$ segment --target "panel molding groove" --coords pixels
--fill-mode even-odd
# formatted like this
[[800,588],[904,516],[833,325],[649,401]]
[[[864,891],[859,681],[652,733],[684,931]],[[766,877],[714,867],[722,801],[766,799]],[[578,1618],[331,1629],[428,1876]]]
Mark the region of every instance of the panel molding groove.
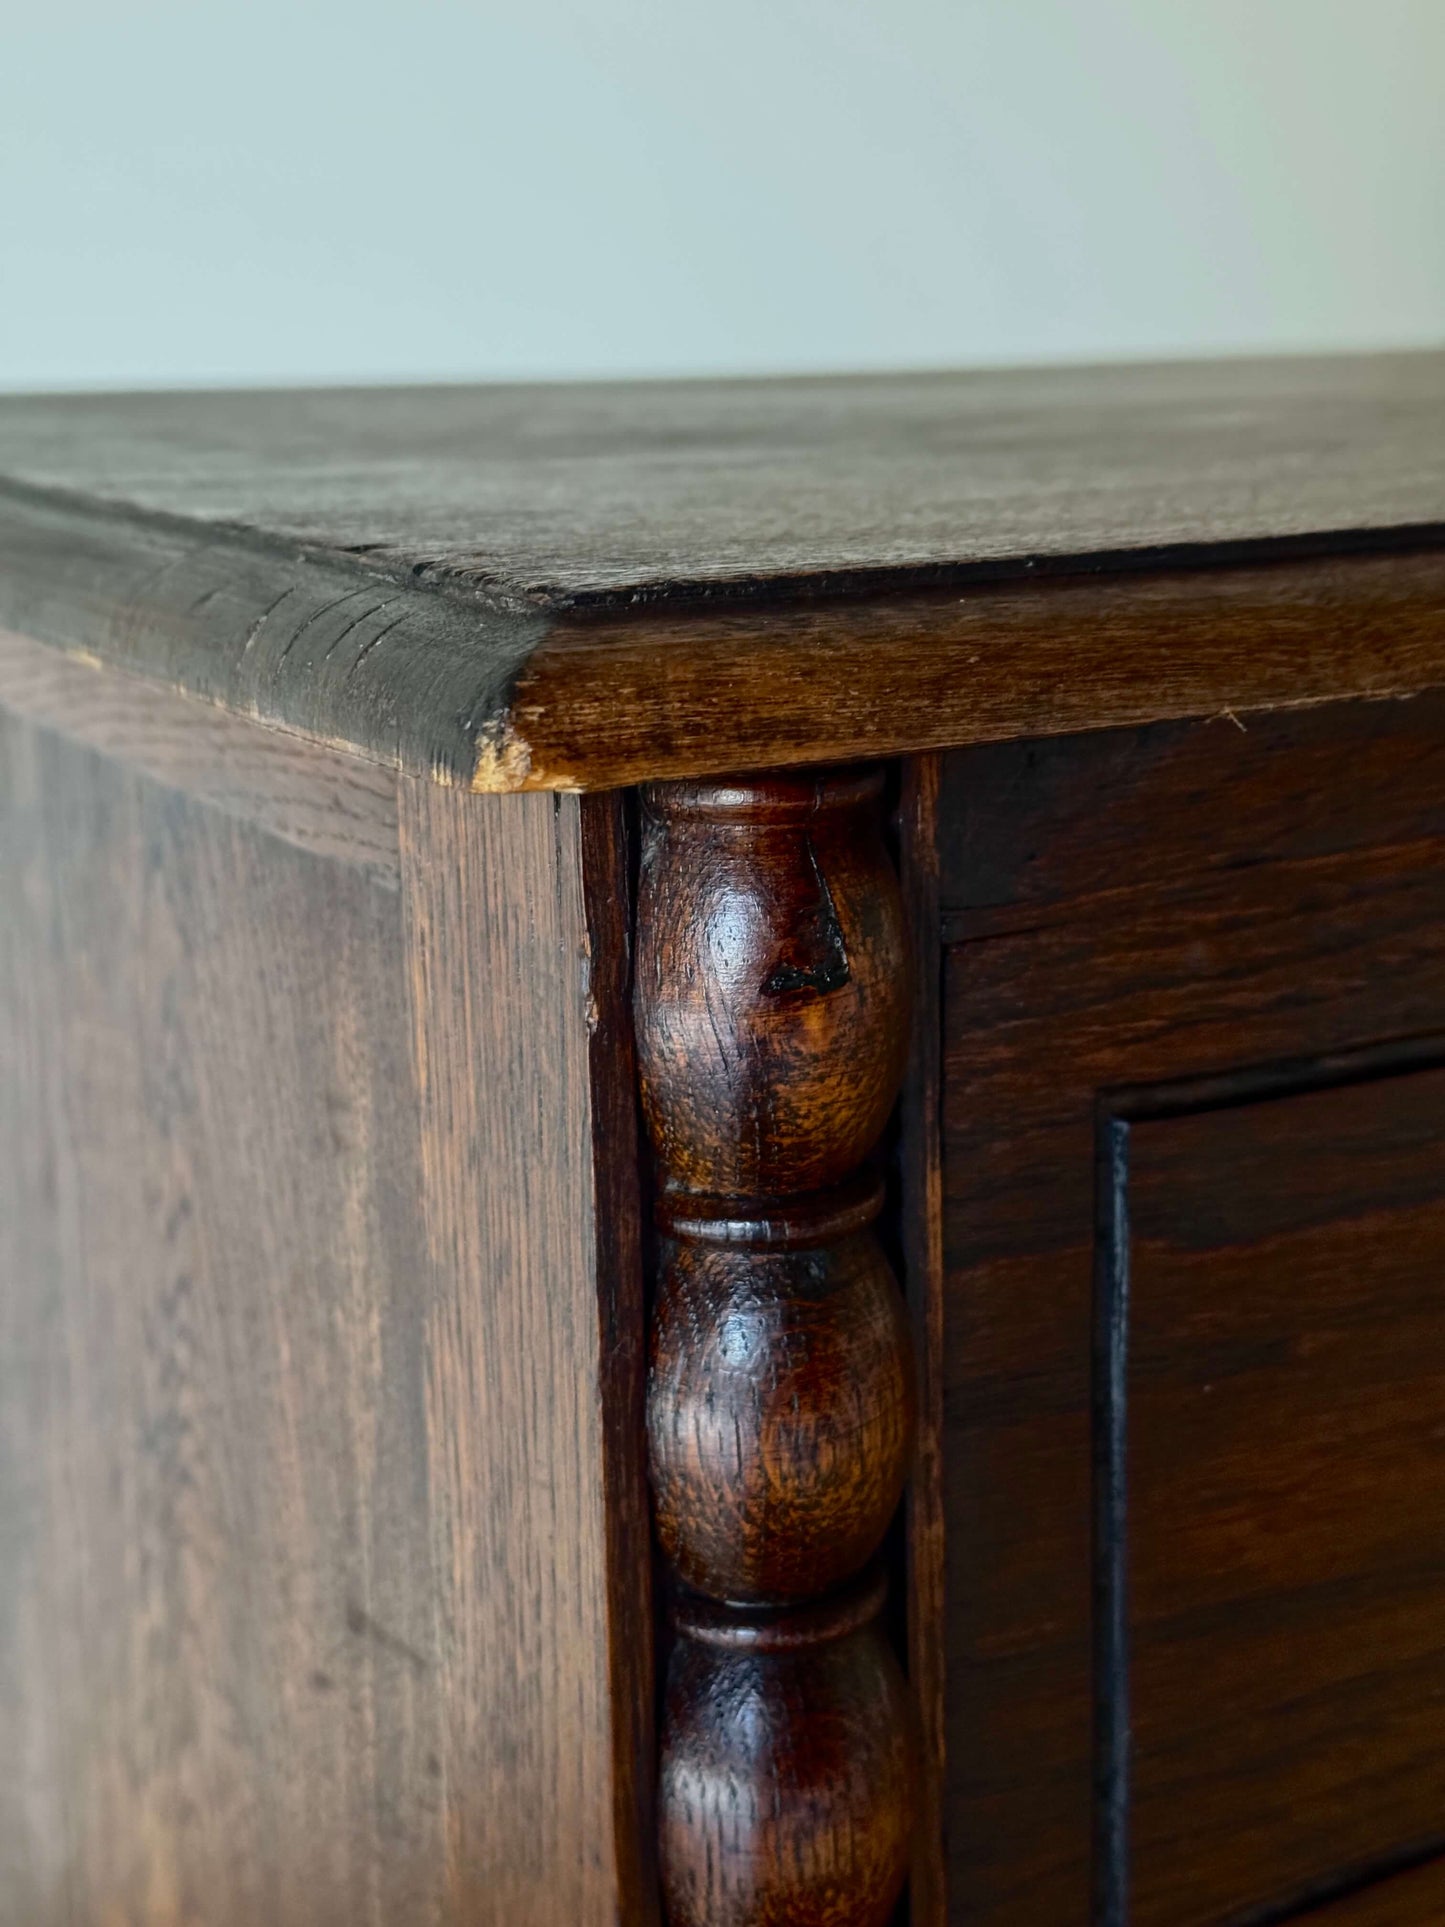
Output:
[[[1133,1733],[1129,1577],[1129,1377],[1134,1266],[1131,1255],[1131,1179],[1134,1132],[1141,1125],[1272,1103],[1440,1070],[1445,1064],[1445,1037],[1433,1033],[1331,1054],[1101,1092],[1096,1109],[1094,1304],[1091,1417],[1093,1488],[1093,1676],[1094,1786],[1092,1904],[1093,1927],[1128,1927],[1130,1916],[1130,1852]],[[1286,1899],[1230,1916],[1222,1927],[1277,1927],[1362,1892],[1377,1882],[1421,1867],[1445,1853],[1445,1836],[1413,1842],[1312,1885]]]

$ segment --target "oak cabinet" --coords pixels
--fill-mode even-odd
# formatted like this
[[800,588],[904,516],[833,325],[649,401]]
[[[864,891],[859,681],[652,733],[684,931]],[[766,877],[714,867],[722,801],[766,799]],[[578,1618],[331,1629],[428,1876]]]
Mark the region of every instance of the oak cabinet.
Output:
[[1429,1927],[1445,1902],[1445,361],[1445,356],[771,383],[25,399],[0,403],[0,1923],[797,1927]]

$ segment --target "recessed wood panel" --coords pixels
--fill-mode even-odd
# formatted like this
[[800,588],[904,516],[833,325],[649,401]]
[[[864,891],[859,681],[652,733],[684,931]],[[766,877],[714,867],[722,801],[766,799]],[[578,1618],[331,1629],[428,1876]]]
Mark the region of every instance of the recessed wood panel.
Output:
[[1350,1868],[1385,1862],[1445,1833],[1445,1127],[1445,1071],[1436,1070],[1138,1123],[1128,1131],[1127,1546],[1130,1706],[1133,1740],[1128,1806],[1133,1921],[1144,1927],[1199,1927],[1310,1894]]
[[[1432,1797],[1410,1768],[1435,1688],[1427,1600],[1445,1625],[1445,1589],[1430,1536],[1439,1334],[1428,1301],[1441,1236],[1431,1185],[1445,1191],[1429,1113],[1368,1113],[1365,1077],[1426,1104],[1434,1073],[1396,1077],[1445,1050],[1445,705],[1433,700],[1302,713],[1243,733],[1229,721],[955,753],[943,759],[939,812],[942,1020],[941,1491],[947,1543],[943,1646],[949,1918],[981,1927],[1234,1923],[1238,1900],[1286,1905],[1315,1878],[1351,1880],[1376,1852],[1420,1851]],[[1129,1382],[1156,1362],[1185,1375],[1198,1318],[1214,1349],[1260,1360],[1231,1434],[1236,1487],[1205,1484],[1202,1439],[1168,1445],[1190,1406],[1168,1381],[1144,1398],[1134,1448],[1145,1450],[1142,1627],[1199,1624],[1177,1664],[1153,1633],[1135,1640],[1139,1742],[1133,1916],[1111,1915],[1095,1842],[1101,1830],[1095,1456],[1100,1428],[1095,1265],[1100,1123],[1143,1092],[1174,1093],[1170,1120],[1135,1121],[1144,1225],[1139,1292],[1156,1273],[1176,1338],[1143,1327]],[[1274,1546],[1278,1590],[1266,1603],[1315,1638],[1322,1700],[1293,1741],[1271,1721],[1212,1743],[1229,1821],[1212,1832],[1202,1793],[1211,1702],[1222,1720],[1267,1692],[1273,1663],[1263,1630],[1249,1642],[1230,1595],[1211,1596],[1203,1572],[1227,1573],[1232,1533],[1255,1558]],[[1243,1210],[1253,1195],[1257,1217],[1218,1240],[1216,1284],[1192,1312],[1184,1283],[1163,1291],[1169,1211]],[[1272,1770],[1253,1746],[1268,1727],[1294,1755],[1299,1787],[1345,1787],[1351,1745],[1361,1748],[1359,1811],[1334,1844],[1280,1792],[1250,1797]],[[1391,1566],[1369,1495],[1375,1458],[1391,1512],[1395,1484],[1414,1495]],[[1274,1149],[1229,1138],[1226,1116],[1265,1132],[1264,1086],[1280,1093],[1269,1128],[1318,1117]],[[1268,1268],[1282,1240],[1299,1272],[1302,1328],[1290,1334],[1291,1291]],[[1189,1190],[1209,1132],[1218,1172],[1241,1172]],[[1362,1375],[1359,1405],[1330,1406],[1352,1359]],[[1356,1662],[1364,1699],[1326,1703]],[[1312,1192],[1322,1222],[1296,1224],[1290,1200]],[[1220,1389],[1194,1397],[1201,1416],[1230,1410]],[[1303,1522],[1279,1536],[1292,1490]],[[1343,1179],[1355,1128],[1362,1134],[1350,1183]],[[1170,1773],[1188,1793],[1169,1817]]]

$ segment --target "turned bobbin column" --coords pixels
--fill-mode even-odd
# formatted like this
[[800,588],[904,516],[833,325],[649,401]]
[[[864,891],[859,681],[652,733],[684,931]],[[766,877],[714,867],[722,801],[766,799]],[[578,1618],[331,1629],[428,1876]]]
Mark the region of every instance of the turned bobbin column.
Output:
[[673,1927],[883,1927],[906,1876],[914,1759],[907,1689],[879,1623],[885,1588],[874,1558],[900,1500],[911,1444],[915,1387],[904,1304],[874,1231],[883,1186],[868,1162],[888,1121],[905,1065],[908,978],[899,888],[881,838],[879,774],[847,771],[653,787],[644,795],[635,1018],[643,1104],[657,1165],[660,1260],[650,1345],[647,1438],[658,1538],[681,1583],[664,1711],[659,1799],[661,1875]]

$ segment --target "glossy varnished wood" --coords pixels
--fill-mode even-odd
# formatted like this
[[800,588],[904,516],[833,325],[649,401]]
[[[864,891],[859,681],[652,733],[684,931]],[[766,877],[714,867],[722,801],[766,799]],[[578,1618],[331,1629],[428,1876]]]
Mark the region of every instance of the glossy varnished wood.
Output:
[[903,1070],[910,986],[900,890],[881,838],[881,772],[846,770],[805,779],[758,776],[715,785],[655,786],[644,796],[635,1005],[642,1103],[656,1162],[660,1245],[647,1400],[650,1470],[659,1543],[688,1593],[677,1604],[663,1720],[659,1812],[662,1881],[672,1927],[883,1927],[908,1870],[917,1772],[914,1723],[900,1673],[883,1637],[881,1575],[857,1577],[882,1544],[909,1469],[916,1395],[908,1316],[874,1228],[884,1193],[864,1163],[887,1123]]
[[903,1072],[909,987],[898,884],[883,847],[877,772],[732,785],[681,785],[649,791],[639,911],[638,1044],[644,1110],[669,1188],[699,1195],[761,1200],[828,1188],[853,1175],[882,1134]]
[[673,1919],[716,1927],[849,1927],[888,1920],[910,1844],[916,1779],[912,1710],[901,1671],[879,1627],[882,1583],[876,1578],[819,1606],[763,1615],[739,1614],[689,1602],[679,1614],[679,1641],[668,1678],[661,1789],[662,1853]]
[[[1438,1121],[1419,1064],[1445,1029],[1445,786],[1439,702],[1391,705],[972,752],[947,759],[941,805],[944,1052],[945,1444],[950,1883],[959,1918],[1063,1925],[1090,1917],[1090,1868],[1106,1850],[1097,1777],[1112,1664],[1126,1665],[1134,1733],[1130,1923],[1280,1919],[1364,1866],[1419,1853],[1441,1811],[1430,1740],[1445,1683],[1433,1538],[1411,1509],[1430,1515],[1442,1353],[1429,1321],[1438,1271]],[[1131,1594],[1123,1649],[1102,1642],[1089,1604],[1108,1577],[1089,1467],[1108,1431],[1095,1264],[1101,1105],[1128,1117],[1138,1180],[1130,1304],[1139,1323],[1125,1390]]]
[[691,1217],[663,1267],[653,1314],[649,1423],[652,1480],[660,1542],[680,1576],[692,1586],[732,1601],[779,1602],[810,1597],[856,1574],[877,1549],[897,1507],[907,1471],[915,1400],[912,1357],[902,1296],[870,1226],[882,1202],[880,1186],[831,1215],[777,1212],[769,1225],[740,1243],[734,1219],[711,1225]]

